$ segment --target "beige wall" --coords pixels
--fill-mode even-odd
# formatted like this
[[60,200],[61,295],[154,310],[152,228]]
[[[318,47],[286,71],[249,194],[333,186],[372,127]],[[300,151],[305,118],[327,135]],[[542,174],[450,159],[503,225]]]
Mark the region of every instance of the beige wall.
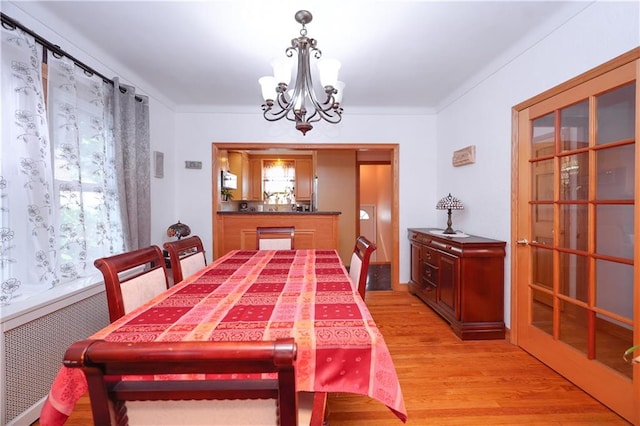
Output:
[[317,203],[319,211],[340,211],[338,238],[339,253],[343,262],[348,265],[353,251],[356,236],[355,232],[356,216],[356,155],[354,150],[318,150],[316,160],[316,174],[318,178],[318,192]]

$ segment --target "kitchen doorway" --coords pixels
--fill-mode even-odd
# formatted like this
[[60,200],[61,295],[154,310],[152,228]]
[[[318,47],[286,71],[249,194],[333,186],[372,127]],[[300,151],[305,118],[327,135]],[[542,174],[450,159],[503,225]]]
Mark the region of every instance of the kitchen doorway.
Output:
[[[405,286],[400,286],[399,279],[400,271],[399,246],[400,242],[399,219],[399,144],[320,144],[272,143],[254,143],[212,142],[212,173],[213,253],[214,259],[224,255],[218,251],[222,245],[218,240],[221,236],[216,231],[217,216],[216,212],[220,211],[222,202],[219,195],[221,190],[220,174],[221,168],[218,160],[221,151],[240,151],[281,152],[295,153],[301,151],[345,150],[355,152],[356,161],[353,165],[354,169],[353,174],[358,176],[357,167],[359,162],[377,163],[381,162],[387,164],[389,168],[391,189],[389,199],[389,206],[387,211],[389,232],[385,237],[384,251],[390,265],[391,289],[403,291]],[[346,217],[340,219],[352,221],[358,229],[358,218],[354,213],[353,217]],[[354,206],[357,206],[359,191],[356,186],[353,196]],[[351,241],[355,241],[356,236],[355,232]],[[380,217],[380,209],[378,209],[378,217]],[[360,209],[355,209],[357,213]]]
[[369,155],[360,155],[358,162],[358,206],[359,216],[357,226],[357,233],[364,236],[371,241],[376,244],[376,249],[372,254],[367,283],[367,290],[388,290],[392,288],[390,280],[391,260],[389,243],[392,239],[392,225],[390,213],[391,209],[393,187],[392,182],[391,163],[382,156],[373,157]]

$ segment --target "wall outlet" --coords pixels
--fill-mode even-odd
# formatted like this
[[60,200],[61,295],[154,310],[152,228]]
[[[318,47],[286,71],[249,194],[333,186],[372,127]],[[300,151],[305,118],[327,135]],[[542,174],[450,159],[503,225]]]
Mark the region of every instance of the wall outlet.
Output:
[[202,162],[200,161],[185,161],[185,168],[188,169],[202,169]]

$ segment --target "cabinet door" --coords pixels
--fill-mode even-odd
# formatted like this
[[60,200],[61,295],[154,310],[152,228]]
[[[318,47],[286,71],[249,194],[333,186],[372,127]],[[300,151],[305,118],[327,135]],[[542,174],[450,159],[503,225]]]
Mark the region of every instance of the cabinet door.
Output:
[[296,178],[295,195],[296,200],[306,201],[311,200],[313,172],[313,164],[311,159],[298,159],[295,163],[295,174]]
[[241,194],[242,200],[246,200],[250,199],[250,181],[251,173],[248,156],[246,153],[242,153],[242,159]]
[[262,200],[262,159],[249,158],[250,180],[250,190],[248,195],[250,200]]
[[411,254],[411,274],[410,278],[412,283],[422,288],[422,270],[421,249],[421,245],[418,244],[412,241],[410,246]]
[[438,304],[444,309],[450,312],[455,319],[460,320],[459,307],[459,300],[458,296],[459,290],[459,284],[458,280],[459,274],[459,258],[450,255],[446,253],[439,253],[439,273]]
[[240,152],[233,151],[229,151],[228,156],[229,171],[237,176],[238,180],[237,183],[238,185],[236,189],[230,190],[232,200],[239,200],[244,199],[243,196],[242,179],[243,179],[242,156]]

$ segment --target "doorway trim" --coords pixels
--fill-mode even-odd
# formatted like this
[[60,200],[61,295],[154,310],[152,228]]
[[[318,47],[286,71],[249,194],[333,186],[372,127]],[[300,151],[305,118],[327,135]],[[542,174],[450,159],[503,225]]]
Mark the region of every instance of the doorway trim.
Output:
[[220,150],[266,150],[270,149],[279,150],[303,150],[307,151],[330,150],[375,151],[390,151],[392,182],[391,220],[392,226],[392,251],[391,274],[391,286],[393,290],[401,291],[408,286],[401,286],[399,282],[399,151],[399,144],[376,144],[372,143],[352,144],[316,143],[310,144],[265,142],[261,143],[233,142],[212,142],[212,222],[213,260],[224,254],[218,252],[217,248],[221,245],[215,231],[218,211],[220,211],[221,201],[219,196],[221,189],[220,175],[221,169],[218,160]]

